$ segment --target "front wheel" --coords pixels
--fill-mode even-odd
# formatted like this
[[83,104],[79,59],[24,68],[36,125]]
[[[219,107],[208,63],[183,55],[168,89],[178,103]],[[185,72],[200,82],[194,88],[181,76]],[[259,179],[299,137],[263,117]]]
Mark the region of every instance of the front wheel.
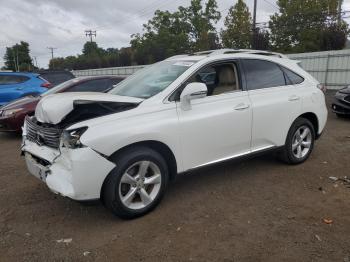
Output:
[[313,149],[315,138],[315,131],[313,126],[311,122],[304,118],[298,118],[292,125],[288,133],[285,145],[281,153],[281,159],[285,162],[289,164],[298,164],[302,163],[307,160],[311,153]]
[[130,219],[144,215],[149,212],[157,206],[164,194],[168,183],[168,170],[166,162],[159,153],[149,148],[143,147],[131,148],[123,152],[120,156],[115,158],[116,168],[108,175],[103,191],[103,202],[113,213],[122,218]]

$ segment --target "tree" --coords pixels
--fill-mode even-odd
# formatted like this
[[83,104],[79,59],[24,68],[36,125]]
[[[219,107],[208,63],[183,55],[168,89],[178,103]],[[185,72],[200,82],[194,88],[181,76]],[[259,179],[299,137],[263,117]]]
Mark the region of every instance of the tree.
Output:
[[220,12],[219,12],[216,0],[208,0],[204,7],[201,0],[191,0],[191,5],[187,8],[180,6],[179,11],[181,18],[187,23],[189,30],[189,40],[192,44],[192,50],[195,51],[207,50],[210,49],[210,44],[208,41],[208,37],[210,33],[215,33],[216,31],[215,24],[220,20],[221,16]]
[[349,31],[348,25],[343,20],[340,24],[334,23],[328,26],[323,32],[321,50],[325,51],[330,50],[340,50],[342,49],[346,46],[347,38]]
[[324,48],[324,38],[327,34],[332,29],[338,18],[337,9],[337,5],[338,1],[330,0],[279,0],[277,3],[280,9],[279,13],[275,13],[271,18],[269,25],[271,32],[271,41],[273,46],[277,51],[288,52],[299,52],[322,51]]
[[252,30],[252,20],[251,15],[247,6],[242,0],[238,0],[236,4],[230,8],[228,14],[225,19],[224,24],[226,28],[221,31],[221,35],[223,46],[229,48],[250,48],[251,44]]
[[270,35],[268,31],[258,28],[257,29],[256,27],[255,32],[252,37],[252,44],[251,42],[252,49],[261,50],[269,50],[270,46]]
[[154,17],[143,26],[144,33],[132,35],[131,46],[135,53],[135,59],[138,64],[147,64],[162,60],[168,57],[176,54],[188,52],[190,49],[190,44],[188,35],[190,30],[189,25],[183,20],[183,16],[178,12],[171,13],[168,11],[164,11],[156,10]]
[[92,41],[92,42],[89,41],[84,44],[82,52],[85,55],[100,55],[104,54],[105,51],[103,49],[98,47],[97,43]]
[[34,69],[33,62],[32,64],[32,59],[30,56],[29,44],[26,42],[22,41],[18,44],[16,44],[11,47],[7,47],[6,52],[4,56],[5,63],[5,67],[3,67],[7,70],[18,71],[30,71]]

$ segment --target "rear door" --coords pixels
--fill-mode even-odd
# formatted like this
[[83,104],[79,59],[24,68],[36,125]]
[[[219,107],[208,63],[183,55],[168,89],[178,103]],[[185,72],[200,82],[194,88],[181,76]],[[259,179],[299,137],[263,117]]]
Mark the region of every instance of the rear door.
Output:
[[0,77],[0,106],[5,104],[6,103],[21,97],[25,90],[24,90],[26,86],[26,80],[27,82],[30,78],[26,76],[17,75],[5,74],[1,74]]
[[242,62],[244,68],[247,88],[253,111],[252,130],[252,152],[266,149],[271,147],[284,145],[287,134],[290,127],[293,122],[301,113],[301,106],[300,86],[294,85],[283,71],[281,66],[271,61],[255,59],[244,59]]

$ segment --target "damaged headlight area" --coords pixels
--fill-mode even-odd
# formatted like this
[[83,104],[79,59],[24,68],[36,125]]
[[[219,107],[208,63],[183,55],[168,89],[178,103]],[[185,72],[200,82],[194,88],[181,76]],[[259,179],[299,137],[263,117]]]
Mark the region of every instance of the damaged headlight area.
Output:
[[83,127],[79,128],[71,130],[64,130],[61,136],[61,145],[67,148],[73,149],[78,148],[84,147],[85,146],[81,143],[80,139],[83,134],[88,128],[89,127]]

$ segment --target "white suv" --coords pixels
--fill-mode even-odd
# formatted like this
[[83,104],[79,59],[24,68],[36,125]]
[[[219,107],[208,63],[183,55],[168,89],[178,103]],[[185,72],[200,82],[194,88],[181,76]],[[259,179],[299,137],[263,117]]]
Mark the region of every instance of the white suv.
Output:
[[315,139],[319,137],[326,123],[327,113],[324,95],[315,79],[298,66],[298,62],[274,53],[246,50],[216,50],[187,55],[176,56],[146,67],[119,84],[107,94],[93,93],[65,93],[47,96],[41,100],[36,109],[35,116],[27,118],[24,126],[22,150],[30,173],[43,180],[52,191],[75,200],[101,199],[112,212],[123,218],[131,218],[143,215],[153,209],[160,201],[166,189],[169,180],[177,174],[215,163],[266,150],[277,149],[282,159],[289,164],[300,164],[308,158],[313,148]]

